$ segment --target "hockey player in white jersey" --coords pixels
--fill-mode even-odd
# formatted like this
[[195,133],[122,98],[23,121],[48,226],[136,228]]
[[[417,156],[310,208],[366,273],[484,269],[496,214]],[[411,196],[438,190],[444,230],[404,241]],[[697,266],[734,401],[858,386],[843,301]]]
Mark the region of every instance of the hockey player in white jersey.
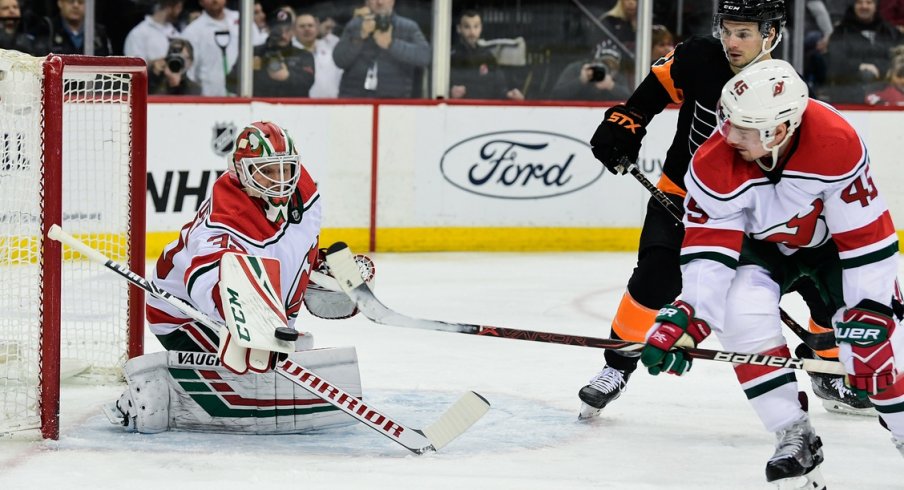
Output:
[[[753,65],[728,81],[721,92],[718,130],[697,150],[686,178],[685,235],[681,249],[682,287],[680,299],[660,309],[640,359],[651,373],[684,374],[692,364],[680,347],[694,347],[714,330],[725,350],[786,356],[791,354],[782,333],[778,305],[782,294],[800,276],[811,277],[835,312],[833,322],[848,386],[862,397],[869,397],[900,451],[904,440],[904,376],[900,375],[894,359],[904,356],[904,343],[896,329],[902,315],[897,290],[898,242],[891,216],[871,177],[867,150],[855,130],[832,107],[808,98],[806,85],[787,62],[772,59]],[[738,365],[734,368],[743,390],[767,431],[776,433],[776,449],[766,466],[766,478],[781,488],[825,489],[819,467],[823,460],[822,443],[812,427],[793,370],[765,366]]]
[[[211,197],[202,204],[195,218],[181,229],[178,239],[166,246],[148,278],[154,286],[184,301],[220,325],[227,321],[220,289],[224,277],[219,264],[229,252],[246,256],[269,275],[265,283],[275,312],[293,329],[303,303],[313,315],[329,319],[349,317],[357,312],[353,303],[341,292],[330,292],[309,282],[312,271],[327,272],[318,246],[321,227],[321,200],[316,184],[302,163],[294,142],[285,130],[273,122],[261,121],[247,125],[239,134],[226,173],[215,182]],[[125,368],[129,389],[113,407],[106,407],[108,417],[139,432],[157,432],[170,429],[264,433],[291,433],[354,421],[265,369],[247,375],[248,365],[228,365],[226,349],[237,349],[237,343],[220,338],[221,332],[202,325],[160,298],[148,296],[145,314],[151,331],[168,351],[132,359]],[[312,335],[304,333],[295,342],[303,363],[358,397],[361,391],[354,348],[306,350],[312,348]]]

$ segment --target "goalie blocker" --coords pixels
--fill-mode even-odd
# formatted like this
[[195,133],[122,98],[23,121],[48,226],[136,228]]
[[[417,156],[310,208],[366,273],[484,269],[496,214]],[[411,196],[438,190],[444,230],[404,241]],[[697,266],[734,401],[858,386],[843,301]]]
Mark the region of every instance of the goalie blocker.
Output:
[[[356,424],[355,420],[332,405],[274,372],[237,375],[224,367],[215,353],[164,351],[137,357],[127,362],[123,370],[129,387],[118,401],[105,407],[104,411],[111,422],[124,426],[130,431],[145,433],[157,433],[169,430],[251,434],[296,434],[314,430]],[[289,359],[305,366],[357,398],[363,397],[356,352],[353,347],[305,350],[288,354]]]

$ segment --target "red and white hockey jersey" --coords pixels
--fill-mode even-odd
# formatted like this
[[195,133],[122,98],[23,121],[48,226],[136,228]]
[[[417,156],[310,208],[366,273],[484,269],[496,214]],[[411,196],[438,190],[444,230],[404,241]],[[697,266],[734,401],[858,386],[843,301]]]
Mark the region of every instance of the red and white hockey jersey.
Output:
[[[177,297],[185,300],[216,321],[223,321],[218,285],[220,257],[228,251],[279,259],[282,297],[290,327],[294,325],[317,253],[322,214],[321,203],[316,185],[303,167],[297,189],[291,198],[287,220],[277,224],[267,220],[261,202],[246,195],[235,181],[225,174],[216,181],[210,198],[203,203],[194,220],[183,227],[177,240],[166,246],[150,275],[151,282]],[[151,331],[156,335],[165,335],[192,320],[160,299],[148,296],[146,312]]]
[[695,307],[697,316],[719,329],[724,326],[726,297],[738,263],[744,236],[780,244],[781,251],[790,255],[798,248],[818,246],[831,239],[836,243],[842,268],[844,303],[850,308],[866,298],[885,304],[892,298],[898,266],[898,242],[892,219],[870,176],[867,150],[855,131],[843,117],[830,107],[811,99],[798,130],[799,136],[777,183],[771,182],[756,163],[743,161],[718,132],[700,147],[685,178],[688,191],[684,221],[686,232],[681,251],[683,286],[681,298]]

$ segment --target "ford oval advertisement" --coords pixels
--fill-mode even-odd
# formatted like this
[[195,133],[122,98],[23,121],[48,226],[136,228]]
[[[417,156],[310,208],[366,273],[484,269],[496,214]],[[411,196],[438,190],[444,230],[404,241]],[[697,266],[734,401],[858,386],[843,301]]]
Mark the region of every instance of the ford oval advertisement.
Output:
[[488,197],[504,199],[537,199],[554,197],[575,192],[592,184],[604,174],[605,168],[594,159],[586,142],[565,135],[549,132],[525,130],[513,130],[483,134],[460,141],[446,150],[440,162],[440,169],[444,178],[454,186],[467,192]]

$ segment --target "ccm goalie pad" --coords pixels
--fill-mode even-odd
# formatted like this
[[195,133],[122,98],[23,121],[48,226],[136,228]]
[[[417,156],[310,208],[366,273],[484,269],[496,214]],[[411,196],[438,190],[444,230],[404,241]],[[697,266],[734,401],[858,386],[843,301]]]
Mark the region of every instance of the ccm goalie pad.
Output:
[[[103,408],[111,422],[124,426],[129,432],[156,433],[172,430],[225,433],[262,434],[294,434],[318,429],[356,424],[355,420],[338,409],[274,372],[237,375],[224,367],[216,353],[164,351],[133,358],[126,363],[124,373],[129,386],[117,402]],[[317,373],[321,377],[359,399],[362,391],[356,353],[353,347],[308,350],[289,354],[289,358]]]
[[[325,259],[326,249],[319,249],[318,262],[304,295],[304,303],[308,311],[314,316],[325,319],[343,319],[352,317],[358,313],[358,309],[354,302],[344,293],[331,273]],[[357,254],[354,258],[361,276],[372,290],[374,286],[375,268],[373,261],[368,256]]]

